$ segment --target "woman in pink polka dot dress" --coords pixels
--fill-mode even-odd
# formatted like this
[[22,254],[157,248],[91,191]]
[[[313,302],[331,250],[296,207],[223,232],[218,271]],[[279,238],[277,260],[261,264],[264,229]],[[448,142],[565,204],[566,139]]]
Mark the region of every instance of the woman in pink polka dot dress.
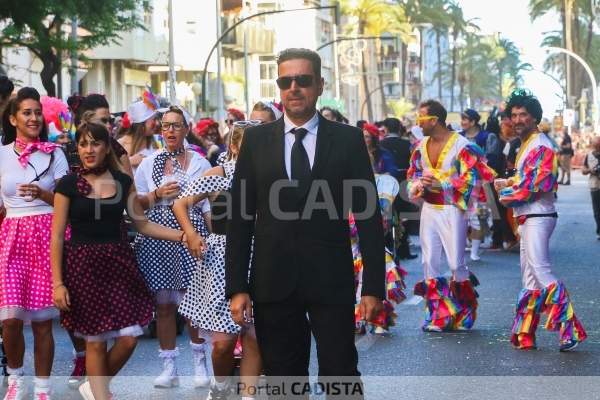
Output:
[[[137,337],[143,333],[141,326],[150,320],[156,306],[154,297],[142,274],[131,246],[121,235],[120,226],[124,209],[132,216],[132,221],[139,232],[149,237],[176,242],[186,242],[185,234],[181,231],[164,227],[148,221],[139,202],[133,181],[130,176],[122,172],[109,141],[109,133],[104,124],[90,113],[77,130],[76,139],[83,167],[62,178],[56,186],[55,208],[50,246],[54,291],[54,303],[61,312],[61,325],[86,340],[86,368],[89,380],[78,388],[85,400],[106,400],[110,399],[109,382],[125,364],[136,347]],[[71,238],[65,242],[65,230],[68,222],[71,227]],[[109,353],[107,346],[107,340],[116,340]]]
[[2,123],[4,131],[3,145],[0,149],[0,188],[7,215],[0,229],[0,319],[3,323],[3,340],[8,360],[9,386],[5,399],[22,399],[28,393],[24,381],[24,363],[25,343],[23,335],[23,325],[31,322],[34,340],[35,380],[34,396],[36,400],[49,400],[49,381],[54,355],[54,341],[52,333],[52,318],[59,313],[53,305],[49,247],[54,199],[53,191],[57,182],[68,170],[67,160],[57,145],[49,142],[39,94],[35,89],[26,87],[19,90],[16,97],[9,102],[2,115]]

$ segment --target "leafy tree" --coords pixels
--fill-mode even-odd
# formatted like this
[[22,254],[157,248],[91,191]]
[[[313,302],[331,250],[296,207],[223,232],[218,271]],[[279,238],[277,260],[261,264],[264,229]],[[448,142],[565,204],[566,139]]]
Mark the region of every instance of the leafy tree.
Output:
[[[571,9],[571,32],[572,51],[590,63],[596,75],[598,69],[589,62],[597,57],[596,45],[598,36],[594,31],[594,23],[595,17],[590,0],[568,0],[567,3]],[[559,14],[563,30],[556,32],[552,32],[547,35],[542,45],[552,45],[565,48],[567,23],[566,17],[565,0],[529,0],[529,6],[530,16],[533,21],[548,14]],[[579,96],[583,87],[590,84],[587,74],[582,66],[571,58],[567,56],[566,60],[570,63],[571,74],[570,78],[571,86],[571,92],[568,96]],[[553,69],[565,79],[565,61],[558,63],[558,57],[565,59],[564,55],[551,54],[546,61],[546,66],[552,66],[548,71]]]
[[[53,79],[61,69],[61,57],[64,53],[69,56],[76,55],[79,60],[87,61],[84,52],[103,45],[118,44],[121,33],[144,27],[142,18],[144,12],[150,11],[149,1],[140,0],[17,0],[0,0],[0,17],[5,26],[0,32],[0,46],[5,47],[26,48],[42,61],[43,67],[40,73],[42,83],[49,96],[56,97],[56,88]],[[76,42],[62,31],[62,25],[73,20],[77,20],[82,33]]]
[[[385,0],[340,0],[341,12],[351,17],[351,23],[344,28],[347,33],[354,33],[360,36],[370,36],[379,37],[386,32],[393,35],[409,36],[410,27],[406,22],[403,10],[390,4]],[[363,56],[362,67],[362,79],[367,103],[368,113],[368,120],[373,121],[373,112],[371,100],[369,95],[368,72],[366,61],[366,57]],[[381,55],[379,41],[376,42],[376,53],[378,64],[381,62]],[[380,78],[380,87],[382,85]],[[383,101],[384,106],[387,104]]]
[[448,12],[451,24],[450,26],[450,30],[452,41],[452,53],[451,74],[451,78],[449,87],[451,92],[450,106],[450,110],[454,110],[454,89],[456,85],[456,77],[458,41],[461,38],[471,34],[480,28],[475,24],[474,19],[465,20],[462,9],[456,1],[452,0],[449,5]]

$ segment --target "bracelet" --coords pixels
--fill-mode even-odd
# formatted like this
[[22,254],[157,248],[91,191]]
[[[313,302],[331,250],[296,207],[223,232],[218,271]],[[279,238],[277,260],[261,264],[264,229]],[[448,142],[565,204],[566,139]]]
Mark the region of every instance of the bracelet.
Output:
[[61,286],[63,286],[67,287],[63,284],[65,283],[61,283],[59,284],[52,289],[55,290]]
[[183,232],[180,239],[180,242],[183,243],[183,239],[185,235],[185,232]]
[[153,194],[156,200],[160,199],[159,198],[157,194],[157,190],[159,189],[155,189],[155,192],[154,190]]

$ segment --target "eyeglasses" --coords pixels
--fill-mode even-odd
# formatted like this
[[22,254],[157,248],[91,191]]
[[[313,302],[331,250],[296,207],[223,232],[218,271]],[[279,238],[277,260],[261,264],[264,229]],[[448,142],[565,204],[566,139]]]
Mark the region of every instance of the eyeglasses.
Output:
[[277,86],[282,90],[286,90],[290,88],[292,84],[292,81],[296,81],[296,84],[301,88],[306,88],[312,85],[314,77],[310,75],[299,75],[291,77],[281,77],[276,80]]
[[166,131],[170,130],[171,126],[175,131],[177,131],[181,130],[184,126],[185,124],[182,122],[171,122],[173,123],[166,122],[162,122],[160,126],[162,131]]
[[106,124],[110,123],[112,126],[113,122],[114,124],[115,118],[100,118],[101,121],[105,124]]
[[250,125],[253,126],[262,124],[262,120],[246,120],[242,121],[237,121],[233,123],[234,126],[238,126],[243,127]]
[[440,119],[436,116],[420,116],[419,114],[415,114],[415,117],[417,122],[426,121],[434,119]]

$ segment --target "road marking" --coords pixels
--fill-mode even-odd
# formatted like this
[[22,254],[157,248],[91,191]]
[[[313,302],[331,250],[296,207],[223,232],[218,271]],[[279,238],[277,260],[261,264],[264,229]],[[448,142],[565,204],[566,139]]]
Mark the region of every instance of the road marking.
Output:
[[423,297],[419,296],[414,296],[409,299],[403,302],[402,304],[413,305],[417,305],[421,302],[423,301]]
[[358,340],[355,344],[357,351],[365,351],[369,349],[376,341],[378,341],[381,336],[380,334],[367,334]]

